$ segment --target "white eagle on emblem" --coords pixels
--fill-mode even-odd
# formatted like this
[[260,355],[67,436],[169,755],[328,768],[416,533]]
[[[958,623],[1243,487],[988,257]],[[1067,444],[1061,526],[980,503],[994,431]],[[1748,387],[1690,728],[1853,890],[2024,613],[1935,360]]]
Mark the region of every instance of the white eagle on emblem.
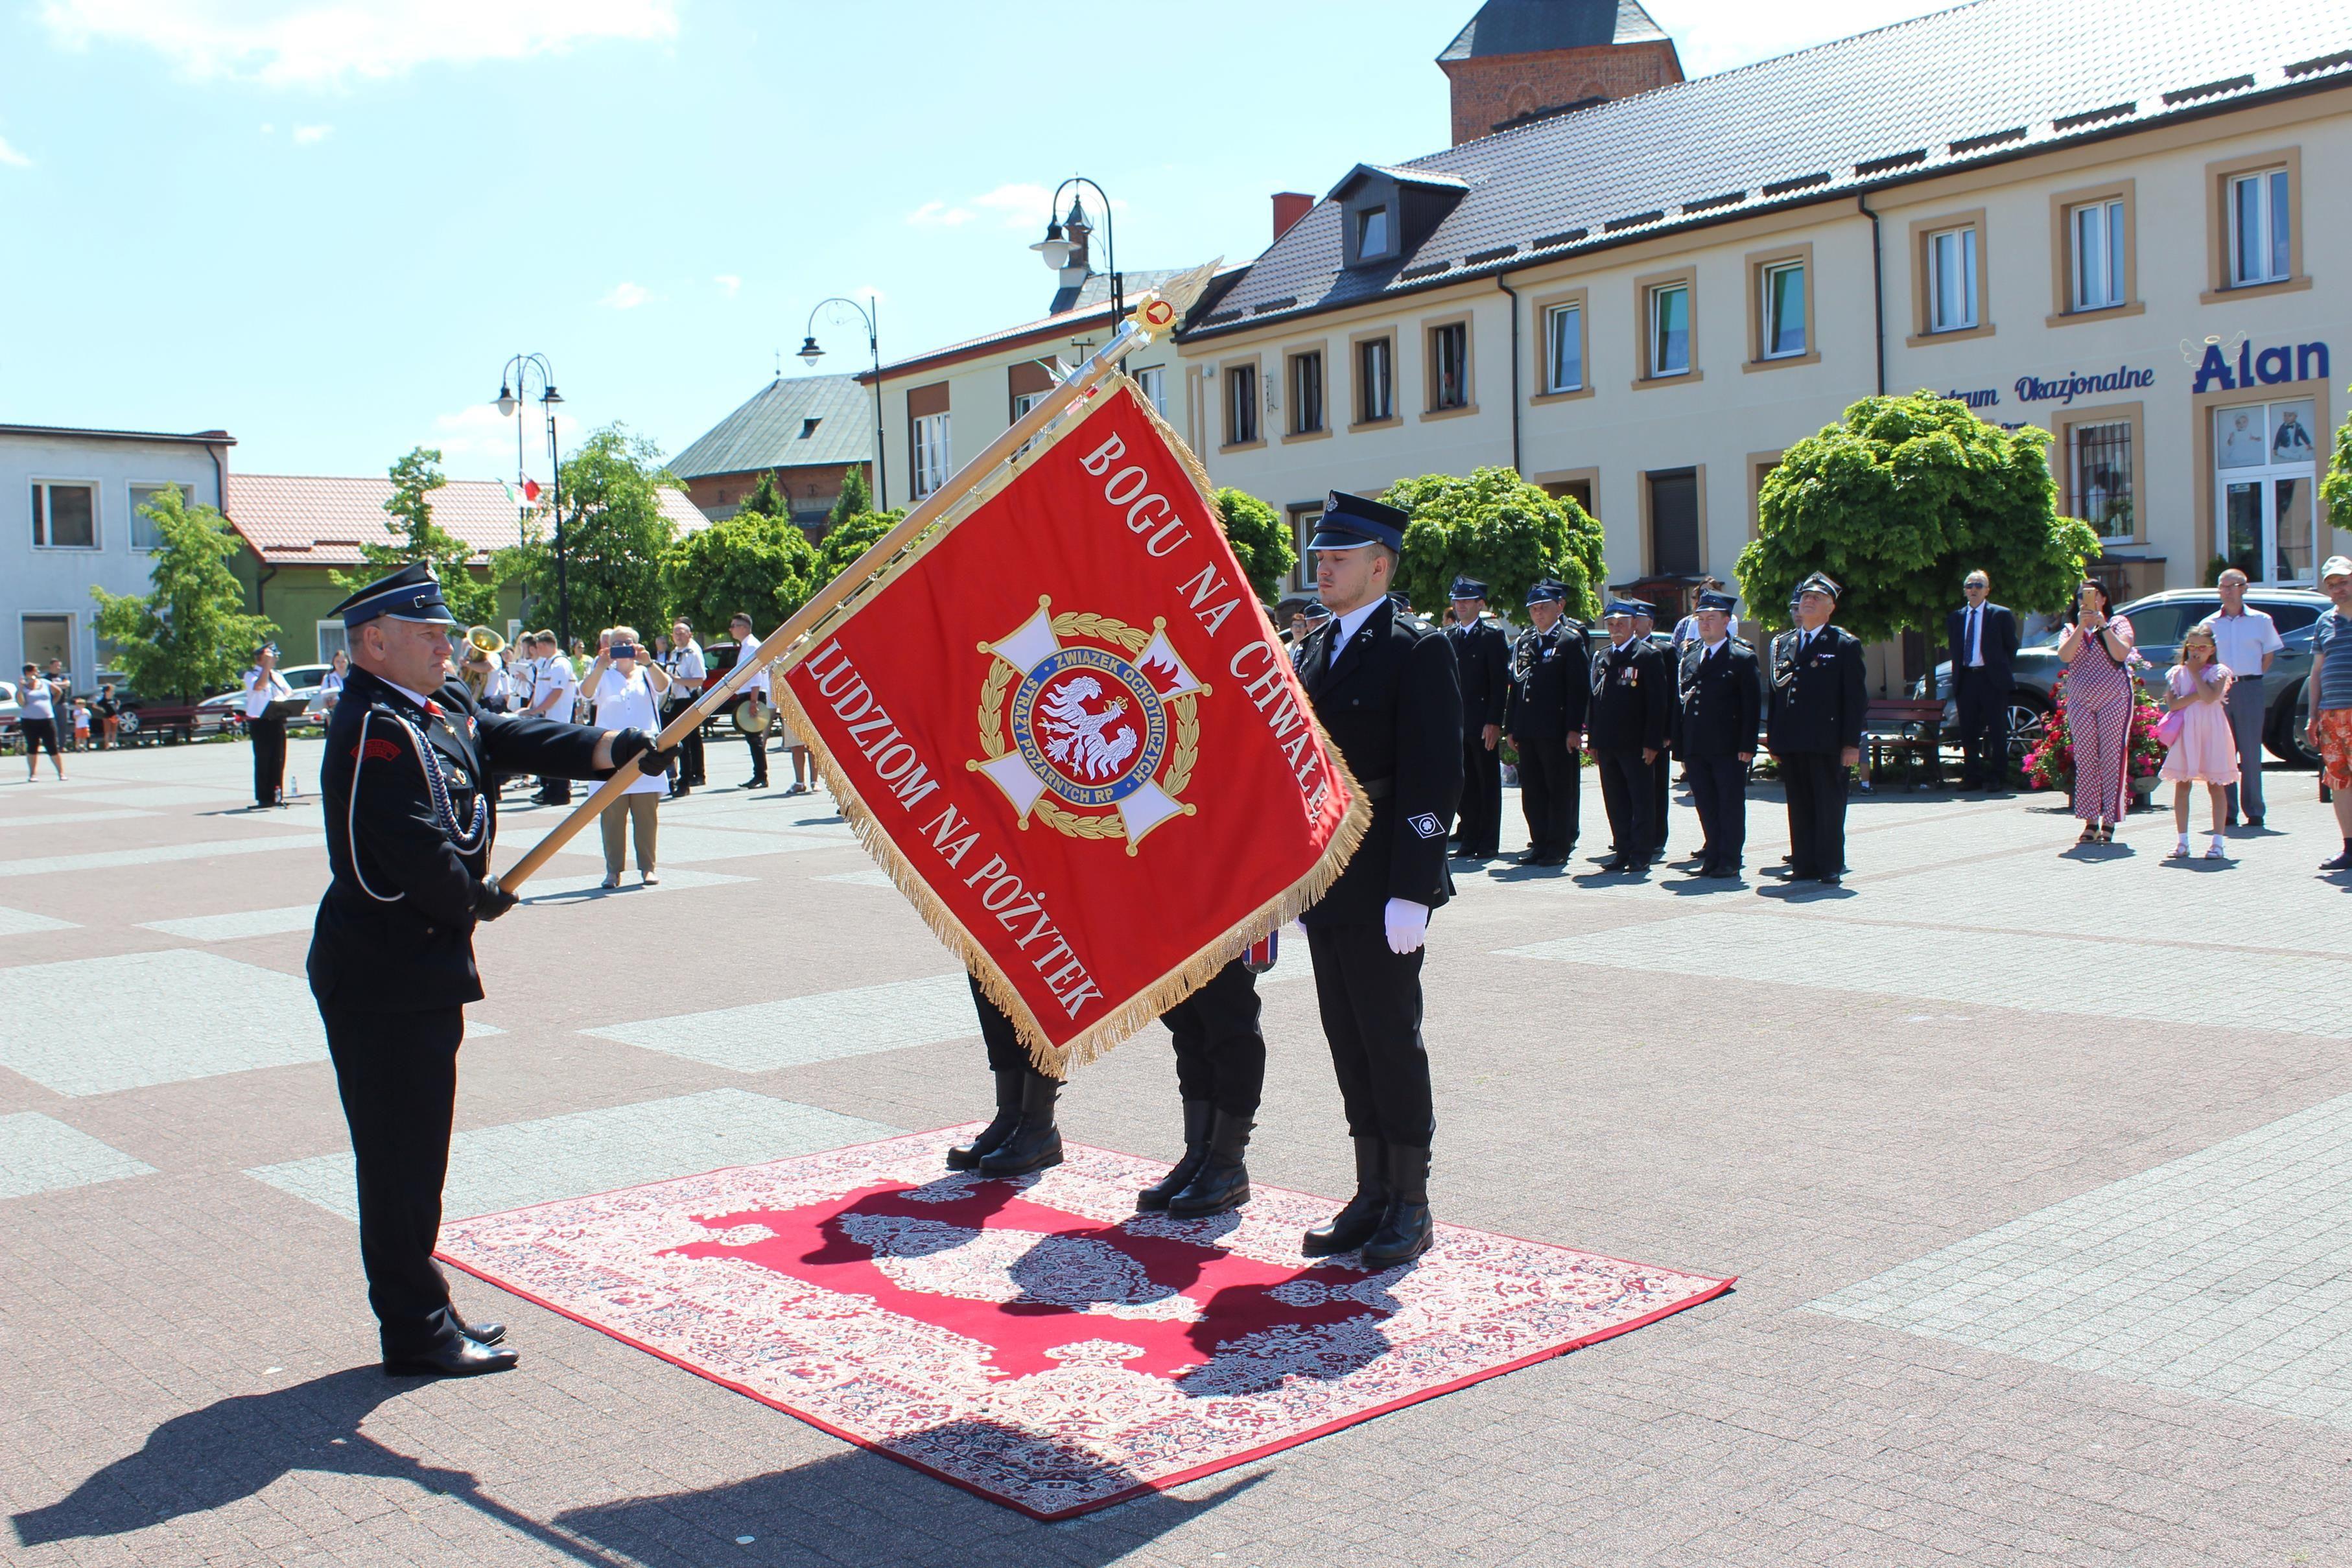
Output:
[[1126,698],[1115,698],[1097,713],[1088,705],[1102,695],[1102,685],[1091,676],[1082,676],[1059,686],[1038,708],[1039,727],[1045,740],[1045,755],[1074,776],[1097,781],[1116,777],[1140,745],[1140,737],[1133,727],[1124,727],[1108,738],[1102,732],[1128,710]]

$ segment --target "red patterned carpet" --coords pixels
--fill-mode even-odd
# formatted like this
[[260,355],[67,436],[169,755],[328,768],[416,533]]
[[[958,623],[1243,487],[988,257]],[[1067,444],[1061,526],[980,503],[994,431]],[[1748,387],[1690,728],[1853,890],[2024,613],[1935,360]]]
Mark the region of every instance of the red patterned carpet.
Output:
[[1332,1200],[1260,1186],[1243,1211],[1196,1222],[1135,1215],[1134,1196],[1166,1166],[1076,1145],[1062,1167],[1015,1182],[943,1174],[940,1153],[969,1126],[691,1177],[446,1225],[442,1254],[470,1272],[845,1437],[1038,1518],[1060,1518],[1224,1469],[1386,1412],[1632,1329],[1721,1293],[1731,1282],[1448,1226],[1416,1264],[1376,1274],[1299,1254],[1300,1232],[1331,1214]]

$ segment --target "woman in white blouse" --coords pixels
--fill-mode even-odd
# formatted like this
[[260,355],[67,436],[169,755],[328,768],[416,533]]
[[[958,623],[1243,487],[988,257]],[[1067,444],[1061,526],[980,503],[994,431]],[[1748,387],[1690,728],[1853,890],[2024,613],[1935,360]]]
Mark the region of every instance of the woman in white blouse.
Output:
[[[640,643],[635,628],[621,625],[611,630],[582,685],[592,695],[594,726],[606,731],[635,727],[650,734],[659,734],[658,698],[670,684],[668,675]],[[626,832],[634,823],[638,869],[646,886],[659,883],[656,866],[657,806],[667,787],[665,775],[639,775],[599,813],[606,872],[602,886],[608,889],[619,886],[624,866]]]

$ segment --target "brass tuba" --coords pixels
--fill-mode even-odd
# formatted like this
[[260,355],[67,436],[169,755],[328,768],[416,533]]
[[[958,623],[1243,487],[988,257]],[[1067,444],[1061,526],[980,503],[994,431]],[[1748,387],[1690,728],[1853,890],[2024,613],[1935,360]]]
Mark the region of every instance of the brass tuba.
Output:
[[489,626],[485,624],[469,627],[466,634],[467,655],[460,667],[460,677],[477,702],[481,700],[488,679],[496,666],[494,662],[507,646],[506,639]]

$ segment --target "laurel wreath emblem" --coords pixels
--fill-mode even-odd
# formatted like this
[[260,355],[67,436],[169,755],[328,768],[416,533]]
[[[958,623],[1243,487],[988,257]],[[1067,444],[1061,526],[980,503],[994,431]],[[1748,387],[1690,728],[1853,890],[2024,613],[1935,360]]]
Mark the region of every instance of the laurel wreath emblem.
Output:
[[[996,657],[982,685],[978,715],[979,736],[984,758],[992,762],[1010,750],[1003,730],[1003,710],[1008,691],[1020,672],[1005,658]],[[1196,710],[1197,691],[1165,700],[1172,718],[1175,742],[1160,787],[1171,796],[1179,795],[1189,780],[1197,758],[1199,727]],[[1097,613],[1071,612],[1055,615],[1050,624],[1056,636],[1076,636],[1115,645],[1131,656],[1139,654],[1151,639],[1152,632]],[[1099,815],[1074,811],[1049,795],[1039,799],[1031,813],[1065,835],[1088,839],[1125,839],[1125,824],[1117,810]]]

